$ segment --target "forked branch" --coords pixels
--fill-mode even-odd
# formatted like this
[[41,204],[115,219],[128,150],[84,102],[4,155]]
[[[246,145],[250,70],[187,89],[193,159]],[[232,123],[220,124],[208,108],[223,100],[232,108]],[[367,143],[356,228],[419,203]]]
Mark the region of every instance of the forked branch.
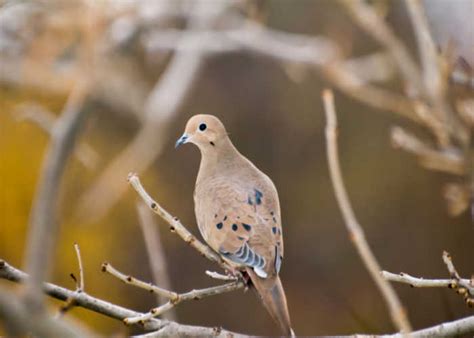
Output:
[[396,274],[382,270],[382,276],[389,281],[408,284],[413,287],[447,287],[454,290],[464,298],[464,300],[469,307],[474,307],[474,278],[472,279],[461,278],[459,274],[455,268],[450,254],[444,250],[442,258],[447,268],[451,278],[447,279],[429,279],[414,277],[405,273]]

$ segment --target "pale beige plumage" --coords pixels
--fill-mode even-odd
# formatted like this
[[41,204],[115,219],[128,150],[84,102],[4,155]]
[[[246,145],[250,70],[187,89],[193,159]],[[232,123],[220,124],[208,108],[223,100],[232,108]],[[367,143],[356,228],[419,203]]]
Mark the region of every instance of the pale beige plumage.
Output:
[[286,335],[292,334],[285,294],[278,275],[284,252],[279,201],[277,191],[271,179],[258,169],[233,146],[223,125],[217,118],[211,115],[195,115],[188,122],[183,135],[175,145],[191,142],[198,146],[202,155],[194,196],[196,218],[201,234],[210,247],[224,257],[228,262],[237,267],[244,267],[268,311]]

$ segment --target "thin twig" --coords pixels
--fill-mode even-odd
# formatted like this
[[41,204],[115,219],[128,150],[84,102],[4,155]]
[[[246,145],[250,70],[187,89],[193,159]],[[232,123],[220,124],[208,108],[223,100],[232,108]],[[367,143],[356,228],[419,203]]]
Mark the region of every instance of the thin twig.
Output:
[[467,305],[470,307],[474,307],[474,282],[468,279],[461,278],[459,274],[455,268],[450,255],[448,252],[444,251],[442,257],[451,277],[450,279],[427,279],[414,277],[405,273],[395,274],[386,271],[382,271],[381,274],[386,280],[396,282],[408,284],[413,287],[447,287],[455,290],[458,294],[462,295]]
[[117,278],[123,282],[127,284],[132,285],[150,292],[158,294],[168,299],[174,300],[178,298],[178,294],[174,292],[164,289],[150,283],[144,282],[136,278],[129,275],[126,275],[115,269],[110,263],[104,262],[102,265],[102,271],[108,273]]
[[372,252],[363,232],[362,228],[358,222],[351,206],[344,185],[339,162],[336,133],[337,127],[337,121],[332,91],[326,89],[322,95],[327,121],[326,128],[327,154],[329,165],[329,169],[336,197],[350,235],[351,240],[355,246],[362,260],[380,291],[389,309],[392,320],[395,325],[401,332],[406,333],[411,332],[411,326],[409,322],[405,311],[399,299],[391,285],[380,275],[381,268]]
[[[74,248],[75,250],[78,263],[79,273],[79,282],[73,273],[70,274],[71,278],[75,281],[76,285],[76,293],[80,293],[85,291],[84,274],[83,266],[82,261],[79,245],[76,243],[74,243]],[[62,316],[63,315],[74,307],[76,304],[75,300],[72,298],[68,298],[70,299],[66,300],[65,304],[61,306],[58,313],[58,317]]]
[[128,181],[143,200],[147,206],[167,222],[170,226],[170,230],[177,233],[182,239],[201,254],[212,262],[219,264],[222,268],[230,270],[230,266],[217,254],[209,247],[200,241],[181,223],[177,217],[174,217],[170,214],[150,196],[142,186],[138,176],[134,173],[130,173],[128,177]]
[[444,251],[442,257],[445,264],[449,272],[451,277],[455,281],[449,286],[454,289],[455,289],[457,293],[463,296],[464,300],[469,307],[474,307],[474,283],[470,280],[462,279],[454,266],[451,256],[447,251]]
[[148,313],[124,319],[124,321],[127,325],[142,322],[161,315],[174,308],[175,306],[184,301],[201,299],[207,297],[240,289],[245,287],[244,280],[238,279],[230,283],[198,290],[194,290],[184,293],[178,293],[163,289],[150,283],[147,283],[129,275],[124,274],[114,268],[108,263],[102,263],[102,271],[110,274],[127,284],[135,286],[160,295],[168,299],[168,302],[152,309]]
[[208,276],[214,279],[221,280],[230,281],[234,281],[238,280],[238,277],[230,275],[225,275],[212,271],[210,271],[206,270],[205,272],[207,276]]
[[79,245],[76,243],[74,243],[74,247],[75,249],[78,262],[79,272],[80,276],[80,280],[78,290],[83,291],[85,290],[84,273],[80,249]]
[[[410,275],[406,273],[401,273],[397,274],[386,271],[382,271],[381,273],[384,278],[389,281],[401,283],[408,284],[413,287],[420,288],[443,287],[451,287],[455,280],[456,279],[427,279],[420,277],[415,277]],[[469,282],[469,280],[465,280],[463,281]]]
[[[161,285],[164,289],[171,290],[171,285],[166,262],[164,250],[160,237],[158,226],[154,220],[152,211],[143,202],[138,201],[136,205],[139,220],[139,224],[142,231],[150,267],[153,279],[154,285]],[[176,314],[174,310],[167,312],[163,318],[176,321]],[[163,303],[165,300],[160,294],[156,294],[158,304]]]
[[172,299],[163,305],[156,307],[152,309],[146,314],[134,317],[127,318],[123,321],[127,324],[135,324],[142,321],[145,321],[158,316],[173,308],[182,302],[192,300],[198,300],[203,298],[220,294],[234,291],[245,287],[245,283],[240,280],[221,285],[197,290],[193,290],[185,293],[179,294],[176,299]]

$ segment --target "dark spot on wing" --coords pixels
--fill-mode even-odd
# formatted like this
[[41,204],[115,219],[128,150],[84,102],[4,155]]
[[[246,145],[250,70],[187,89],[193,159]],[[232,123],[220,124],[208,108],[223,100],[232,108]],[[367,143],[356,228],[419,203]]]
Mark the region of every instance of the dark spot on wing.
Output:
[[270,213],[273,217],[274,213],[272,210]]
[[223,223],[221,222],[216,224],[217,229],[222,229],[223,225]]
[[251,198],[249,195],[247,202],[249,205],[253,205],[253,203]]
[[246,231],[250,231],[251,229],[251,225],[250,225],[243,223],[242,224],[242,225]]
[[260,205],[262,203],[262,199],[263,195],[259,190],[255,189],[254,188],[255,192],[255,200],[257,205]]
[[238,236],[238,239],[243,241],[244,239],[245,241],[245,238],[240,236]]
[[271,218],[273,219],[274,223],[277,223],[277,221],[275,217]]
[[227,215],[225,215],[223,221],[226,221],[227,219]]
[[272,231],[274,235],[275,234],[277,233],[277,227],[272,227]]
[[238,225],[237,224],[233,224],[232,226],[232,230],[235,231],[239,230],[238,229]]

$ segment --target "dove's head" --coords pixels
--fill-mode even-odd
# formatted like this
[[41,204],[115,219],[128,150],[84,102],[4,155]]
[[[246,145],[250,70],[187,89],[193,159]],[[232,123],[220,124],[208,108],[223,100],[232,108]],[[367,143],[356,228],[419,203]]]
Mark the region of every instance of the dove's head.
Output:
[[177,141],[175,147],[179,146],[186,143],[192,143],[199,147],[202,152],[214,149],[219,148],[222,143],[227,143],[228,137],[224,126],[218,118],[211,115],[201,114],[191,117],[187,122],[184,133]]

